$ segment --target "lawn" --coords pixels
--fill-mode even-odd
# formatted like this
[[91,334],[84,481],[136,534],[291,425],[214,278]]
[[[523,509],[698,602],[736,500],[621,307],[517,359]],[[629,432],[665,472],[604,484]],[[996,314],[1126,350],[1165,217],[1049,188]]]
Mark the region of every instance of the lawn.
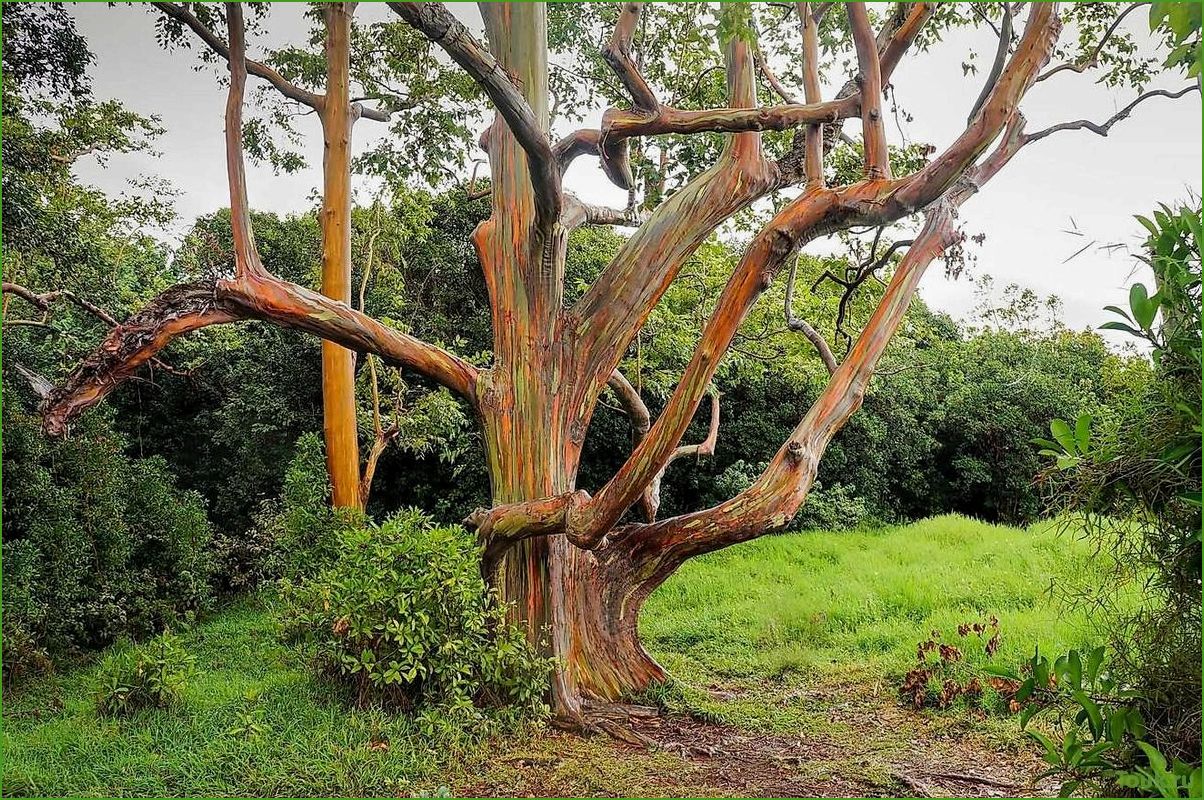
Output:
[[[1025,531],[948,516],[880,531],[799,533],[765,538],[691,562],[649,600],[642,628],[647,645],[683,685],[655,699],[745,731],[829,738],[839,755],[798,768],[817,782],[839,769],[881,772],[887,783],[890,758],[916,746],[914,729],[970,731],[1016,751],[1013,722],[957,711],[917,714],[900,708],[892,683],[913,659],[916,643],[933,629],[951,637],[958,624],[997,615],[1003,636],[995,661],[1015,665],[1037,646],[1060,651],[1092,640],[1085,612],[1066,607],[1050,589],[1071,590],[1092,575],[1088,545],[1041,525]],[[488,791],[487,778],[503,789],[524,779],[513,765],[552,759],[567,782],[534,786],[559,793],[596,791],[607,783],[621,793],[702,793],[721,790],[684,768],[680,784],[665,785],[663,775],[674,770],[665,753],[634,754],[618,768],[606,742],[583,743],[537,730],[517,732],[503,741],[479,741],[471,734],[433,741],[404,717],[354,709],[311,678],[300,659],[276,641],[271,615],[253,598],[235,604],[182,635],[198,666],[179,707],[114,721],[97,718],[91,694],[98,673],[95,665],[45,678],[4,693],[4,794],[90,795],[421,795],[447,785],[458,793]],[[868,713],[889,715],[895,722],[867,735],[852,718]]]

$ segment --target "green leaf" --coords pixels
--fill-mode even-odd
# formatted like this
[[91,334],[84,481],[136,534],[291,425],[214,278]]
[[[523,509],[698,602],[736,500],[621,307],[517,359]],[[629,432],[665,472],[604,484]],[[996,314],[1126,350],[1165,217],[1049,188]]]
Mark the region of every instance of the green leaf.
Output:
[[1120,330],[1131,334],[1140,336],[1142,332],[1130,326],[1123,323],[1113,321],[1111,322],[1107,322],[1099,326],[1099,330]]
[[1159,750],[1147,742],[1138,740],[1136,744],[1143,752],[1146,756],[1152,768],[1158,772],[1166,772],[1166,759]]
[[1105,646],[1100,646],[1093,649],[1088,655],[1084,669],[1084,673],[1090,682],[1094,682],[1099,675],[1105,654]]
[[1070,426],[1065,420],[1059,419],[1054,419],[1050,424],[1050,430],[1055,439],[1067,453],[1073,454],[1075,451],[1075,438]]
[[1089,450],[1093,417],[1089,414],[1082,414],[1076,419],[1075,434],[1075,438],[1077,447],[1079,453],[1086,455]]
[[1067,659],[1066,672],[1066,676],[1071,689],[1081,689],[1082,685],[1082,665],[1081,658],[1077,650],[1071,650]]
[[1075,690],[1072,695],[1075,699],[1086,712],[1089,722],[1089,728],[1095,740],[1099,740],[1104,734],[1104,722],[1102,713],[1097,703],[1093,700],[1084,692],[1080,690]]
[[1143,330],[1148,329],[1152,323],[1157,312],[1158,302],[1149,297],[1146,287],[1140,283],[1135,283],[1130,289],[1130,306],[1134,320]]

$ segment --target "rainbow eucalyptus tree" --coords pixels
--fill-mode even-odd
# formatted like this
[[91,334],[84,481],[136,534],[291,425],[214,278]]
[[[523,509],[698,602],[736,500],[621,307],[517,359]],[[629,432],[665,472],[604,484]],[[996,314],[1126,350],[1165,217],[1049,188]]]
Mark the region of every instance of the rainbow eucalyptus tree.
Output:
[[[944,12],[927,2],[901,3],[884,14],[877,30],[864,4],[796,3],[799,46],[791,57],[803,94],[795,99],[768,67],[749,4],[724,4],[715,12],[727,98],[717,107],[684,108],[662,96],[641,70],[634,46],[643,11],[637,2],[620,6],[602,55],[626,98],[604,112],[600,128],[550,136],[548,21],[544,4],[481,3],[487,45],[438,3],[389,3],[390,9],[436,44],[481,87],[497,112],[480,139],[489,161],[492,214],[472,235],[492,305],[493,358],[486,367],[382,324],[342,300],[278,279],[257,254],[245,193],[241,117],[247,70],[241,6],[226,3],[230,80],[226,119],[227,162],[236,258],[232,275],[209,282],[175,286],[117,328],[46,400],[45,427],[57,434],[178,336],[206,326],[254,319],[309,332],[349,350],[370,354],[448,387],[472,406],[484,435],[493,504],[468,516],[481,541],[484,571],[518,620],[560,660],[553,688],[555,711],[566,720],[587,721],[594,709],[665,678],[663,670],[642,648],[636,623],[643,600],[687,560],[785,527],[805,500],[824,449],[861,403],[874,372],[929,264],[960,251],[959,209],[1027,146],[1061,130],[1103,133],[1148,98],[1191,92],[1151,90],[1104,123],[1081,120],[1029,132],[1020,106],[1030,88],[1046,78],[1089,70],[1118,25],[1094,23],[1099,40],[1060,65],[1062,20],[1056,3],[1004,3],[990,8],[1000,41],[980,95],[967,99],[968,123],[905,175],[892,171],[883,107],[884,90],[903,58]],[[830,382],[750,487],[717,506],[657,520],[659,478],[674,459],[714,447],[720,404],[709,388],[713,377],[751,307],[809,242],[861,226],[876,229],[916,215],[923,220],[912,239],[894,244],[876,265],[894,264],[880,301],[841,361],[811,326],[788,311],[790,327],[812,338],[830,372]],[[638,332],[688,259],[720,226],[771,194],[779,201],[743,250],[675,387],[654,420],[631,381],[617,370]],[[565,191],[561,177],[574,158],[598,158],[605,175],[620,188],[633,189],[632,145],[672,133],[679,142],[694,134],[722,134],[722,147],[711,164],[644,208],[611,209],[589,204]],[[627,407],[639,435],[627,462],[592,496],[575,485],[583,442],[600,395],[609,386]],[[625,224],[635,228],[603,271],[574,303],[565,301],[565,258],[569,231],[588,224]],[[820,96],[821,22],[839,15],[857,74],[833,97]],[[845,120],[860,120],[859,176],[834,186],[824,167]],[[685,445],[682,438],[704,400],[712,417],[707,441]],[[327,182],[327,208],[345,208],[345,181]],[[775,154],[766,147],[768,132],[794,131],[790,144]],[[766,106],[758,99],[758,81],[769,84],[782,100]],[[344,119],[347,99],[331,90],[326,99]],[[628,512],[642,506],[645,522]]]

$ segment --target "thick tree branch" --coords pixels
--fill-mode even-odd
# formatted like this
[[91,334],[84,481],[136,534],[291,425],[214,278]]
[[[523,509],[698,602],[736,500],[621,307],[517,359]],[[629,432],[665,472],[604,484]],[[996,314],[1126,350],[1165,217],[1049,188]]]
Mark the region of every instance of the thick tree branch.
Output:
[[553,147],[553,152],[562,176],[573,160],[582,155],[598,155],[604,173],[610,181],[621,189],[630,190],[634,181],[630,166],[627,146],[625,141],[603,141],[600,129],[580,129],[562,139]]
[[389,6],[407,22],[443,48],[484,90],[526,154],[534,192],[539,223],[545,230],[558,219],[562,200],[559,165],[547,136],[534,112],[518,87],[490,52],[439,2],[389,2]]
[[[285,97],[319,111],[324,103],[321,95],[305,90],[291,83],[276,71],[264,64],[253,60],[246,60],[247,73],[266,80]],[[227,61],[231,59],[231,48],[182,5],[169,2],[153,2],[154,7],[190,28],[211,50]],[[383,119],[388,119],[386,114]]]
[[225,116],[226,155],[232,232],[237,277],[261,277],[266,274],[254,241],[246,186],[242,134],[242,110],[247,72],[245,53],[245,32],[241,3],[228,1],[225,5],[230,44],[227,56],[230,73],[230,81]]
[[[622,245],[613,260],[570,311],[567,328],[576,335],[575,386],[583,393],[582,414],[578,424],[584,429],[599,391],[619,362],[625,350],[685,262],[722,221],[772,189],[778,181],[774,169],[763,157],[759,134],[745,133],[730,136],[717,163],[690,181],[654,210],[647,221]],[[755,104],[755,75],[750,43],[733,36],[726,53],[729,101],[735,108]]]
[[849,2],[846,7],[858,62],[857,83],[859,87],[866,177],[873,180],[890,178],[889,158],[881,109],[882,88],[883,84],[876,40],[863,2]]
[[643,4],[638,2],[627,2],[621,4],[620,12],[610,40],[603,50],[603,57],[631,96],[633,107],[638,111],[653,112],[658,108],[659,104],[655,95],[641,74],[631,55],[634,33],[638,24]]
[[859,99],[856,95],[841,99],[811,104],[788,104],[764,107],[734,107],[688,110],[662,105],[651,115],[613,108],[607,110],[603,117],[603,134],[616,139],[667,134],[690,134],[706,132],[735,133],[754,131],[782,131],[809,124],[831,123],[859,114]]
[[[23,286],[13,283],[5,282],[0,285],[2,293],[20,297],[43,312],[49,312],[51,303],[59,299],[66,299],[111,327],[117,327],[120,323],[110,314],[100,307],[68,290],[54,290],[39,294]],[[190,371],[178,369],[156,358],[150,361],[155,367],[171,374],[185,376],[189,375]],[[12,321],[5,319],[4,324],[35,324],[56,331],[52,326],[20,320]]]
[[83,361],[62,386],[53,393],[44,410],[44,427],[52,434],[62,434],[73,419],[99,401],[180,335],[211,325],[244,320],[260,320],[311,333],[355,351],[376,353],[388,364],[410,368],[455,391],[475,404],[477,369],[447,351],[390,328],[344,304],[297,285],[270,277],[222,280],[209,284],[183,284],[168,290],[125,322],[115,328],[93,354]]
[[[882,86],[888,85],[893,72],[925,24],[934,13],[935,4],[931,2],[900,3],[898,8],[907,10],[906,15],[892,14],[878,35],[879,68]],[[850,78],[836,95],[836,102],[857,102],[850,106],[851,112],[843,115],[835,123],[821,126],[823,132],[821,160],[838,140],[853,141],[843,133],[843,120],[861,113],[858,82]],[[805,159],[802,152],[805,146],[805,139],[796,139],[796,146],[777,162],[783,186],[793,185],[805,176]],[[813,12],[810,16],[818,22],[819,12]]]
[[638,227],[644,220],[638,209],[633,206],[621,209],[585,203],[571,193],[566,193],[565,211],[562,217],[562,223],[565,228],[571,230],[578,227],[592,225]]
[[[809,104],[821,102],[819,70],[818,24],[812,12],[810,3],[797,3],[803,42],[802,52],[805,100]],[[808,188],[824,186],[823,163],[823,125],[807,125],[804,134],[804,177]]]
[[963,236],[956,226],[957,211],[1025,145],[1023,116],[1017,112],[1010,120],[1001,141],[987,158],[967,171],[927,213],[924,226],[895,271],[883,297],[849,355],[819,397],[759,478],[746,491],[714,507],[647,525],[631,524],[615,530],[608,538],[603,557],[641,564],[649,592],[688,558],[778,530],[788,525],[810,491],[823,450],[862,402],[881,356],[901,323],[925,269],[949,247],[960,243]]
[[1059,24],[1050,4],[1035,5],[1019,46],[974,123],[944,153],[912,176],[896,181],[869,180],[838,190],[810,189],[786,206],[753,240],[727,284],[682,377],[648,436],[639,444],[619,471],[572,519],[579,529],[569,531],[570,541],[587,548],[595,547],[665,464],[688,426],[702,395],[747,313],[791,254],[815,237],[856,224],[886,224],[935,202],[963,174],[1015,116],[1017,103],[1049,56]]

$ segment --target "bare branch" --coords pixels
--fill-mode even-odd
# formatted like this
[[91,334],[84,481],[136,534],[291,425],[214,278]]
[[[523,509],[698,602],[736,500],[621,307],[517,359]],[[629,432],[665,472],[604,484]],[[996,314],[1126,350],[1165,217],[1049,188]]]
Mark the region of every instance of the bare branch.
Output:
[[1106,137],[1113,126],[1117,123],[1129,117],[1133,110],[1144,101],[1156,97],[1163,97],[1171,99],[1178,99],[1193,91],[1200,91],[1199,84],[1191,84],[1175,92],[1161,89],[1146,91],[1103,123],[1098,123],[1085,119],[1061,123],[1033,133],[1025,135],[1026,142],[1032,142],[1037,141],[1059,131],[1076,130],[1087,130],[1100,136]]
[[603,50],[603,57],[615,73],[630,95],[635,109],[646,112],[654,112],[660,104],[631,57],[631,51],[634,32],[639,20],[643,3],[628,2],[622,4],[611,39]]
[[584,225],[616,226],[637,227],[643,223],[644,218],[635,206],[620,209],[586,203],[570,193],[566,193],[565,211],[562,220],[564,227],[571,230]]
[[1035,82],[1041,82],[1063,71],[1072,71],[1076,73],[1081,73],[1098,65],[1098,57],[1103,48],[1127,16],[1136,9],[1151,4],[1147,2],[1136,2],[1128,5],[1117,17],[1101,37],[1091,53],[1078,62],[1066,62],[1058,65],[1038,75]]
[[608,137],[623,138],[667,134],[689,134],[705,132],[737,133],[755,131],[782,131],[808,124],[830,123],[856,115],[859,107],[858,97],[853,96],[842,99],[812,104],[789,104],[752,108],[717,108],[698,110],[685,110],[663,105],[652,115],[611,108],[603,115],[603,133]]
[[243,153],[242,110],[247,72],[245,56],[245,32],[241,3],[228,1],[225,5],[230,44],[227,56],[231,76],[225,115],[226,156],[230,201],[231,223],[234,247],[236,274],[241,277],[266,275],[254,241],[245,178],[245,162]]
[[[292,100],[315,109],[320,109],[324,103],[321,95],[305,90],[291,83],[276,71],[264,64],[253,60],[246,60],[246,68],[248,73],[267,81],[283,95]],[[207,46],[225,60],[229,61],[231,48],[206,26],[184,6],[169,2],[153,2],[154,6],[167,15],[189,27]],[[365,113],[366,118],[375,118],[379,112]],[[387,120],[389,116],[385,115],[381,119]]]
[[[55,290],[39,294],[23,286],[14,283],[4,282],[0,287],[3,293],[20,297],[44,312],[48,312],[52,302],[61,298],[71,302],[111,327],[117,327],[120,323],[110,314],[100,307],[68,290]],[[155,366],[171,374],[187,376],[191,373],[187,370],[178,369],[156,358],[151,360]],[[57,331],[58,330],[46,324],[20,320],[14,321],[5,319],[5,325],[20,324],[34,324]]]
[[287,328],[306,331],[355,351],[377,353],[388,364],[406,366],[459,393],[475,405],[477,369],[449,352],[388,327],[342,303],[295,284],[265,276],[202,284],[184,284],[171,288],[113,330],[104,341],[51,396],[44,411],[44,425],[49,433],[62,434],[72,419],[102,399],[178,336],[210,325],[254,319],[272,322]]
[[574,159],[582,155],[598,155],[604,173],[610,181],[621,189],[630,190],[634,182],[625,141],[611,140],[602,141],[601,131],[597,129],[580,129],[560,140],[552,149],[562,176]]
[[986,100],[1003,70],[1012,40],[1013,16],[1010,2],[1004,2],[1002,6],[1003,16],[1000,28],[997,50],[990,70],[980,93],[976,99],[967,119],[967,124],[970,124]]
[[[812,12],[810,3],[798,3],[803,46],[802,51],[805,99],[808,104],[821,102],[819,72],[818,22]],[[810,125],[805,128],[804,153],[804,174],[807,187],[820,187],[824,186],[823,165],[823,125]]]
[[439,2],[390,2],[388,6],[433,42],[440,45],[485,91],[526,154],[533,187],[540,227],[547,228],[559,217],[562,200],[559,167],[548,138],[534,112],[520,90],[485,46],[481,43]]
[[974,163],[980,154],[1016,116],[1014,108],[1051,51],[1059,24],[1049,4],[1035,5],[1021,42],[974,124],[940,156],[912,176],[896,181],[867,180],[839,190],[810,189],[785,206],[752,241],[724,289],[681,378],[648,436],[639,444],[621,468],[572,519],[577,529],[568,531],[570,540],[582,547],[593,547],[639,497],[639,493],[664,465],[691,420],[705,387],[710,383],[721,358],[752,307],[790,255],[814,237],[851,225],[892,222],[939,199]]
[[784,308],[787,327],[792,331],[802,333],[814,346],[821,360],[830,374],[835,372],[838,366],[837,362],[827,342],[819,332],[805,320],[795,316],[793,310],[793,299],[797,273],[798,261],[797,257],[791,265],[786,285]]

